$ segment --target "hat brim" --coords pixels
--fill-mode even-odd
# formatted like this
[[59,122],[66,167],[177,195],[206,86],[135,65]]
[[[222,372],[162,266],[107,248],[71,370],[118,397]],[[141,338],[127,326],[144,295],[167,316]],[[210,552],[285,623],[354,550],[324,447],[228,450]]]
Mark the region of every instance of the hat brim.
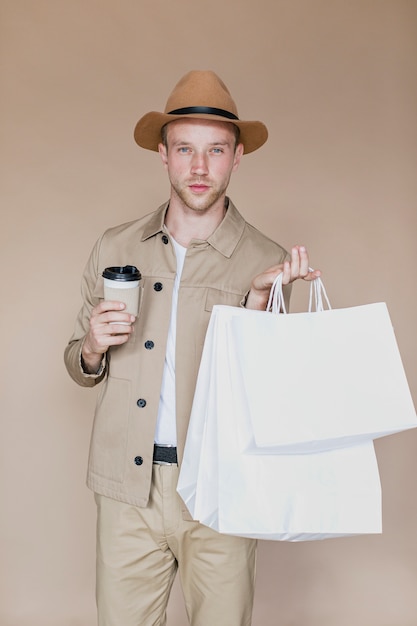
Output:
[[261,121],[249,121],[233,120],[221,116],[209,114],[199,114],[175,115],[156,112],[149,112],[142,117],[136,125],[134,132],[134,137],[137,144],[142,147],[149,150],[158,151],[158,146],[161,142],[161,130],[164,125],[178,119],[200,119],[232,123],[240,129],[240,142],[244,147],[244,155],[252,152],[261,147],[266,141],[268,137],[268,132],[266,127]]

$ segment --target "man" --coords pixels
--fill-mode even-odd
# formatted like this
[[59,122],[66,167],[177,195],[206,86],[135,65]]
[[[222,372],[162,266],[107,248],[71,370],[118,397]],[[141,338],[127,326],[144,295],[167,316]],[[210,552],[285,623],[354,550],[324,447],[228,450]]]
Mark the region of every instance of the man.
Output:
[[[215,73],[208,71],[192,71],[182,78],[169,97],[164,113],[151,112],[140,119],[134,132],[138,145],[159,152],[171,184],[170,199],[156,211],[135,221],[108,230],[98,241],[88,261],[82,284],[83,305],[64,357],[69,372],[76,382],[86,387],[101,383],[93,428],[87,483],[95,493],[98,510],[97,539],[97,601],[100,626],[148,626],[165,624],[168,596],[178,568],[188,615],[193,626],[247,626],[251,623],[256,547],[255,540],[221,535],[192,520],[176,488],[203,343],[213,304],[225,304],[265,310],[273,279],[281,271],[288,299],[290,282],[298,278],[313,280],[320,272],[311,272],[305,247],[293,247],[291,255],[246,222],[226,195],[230,176],[238,167],[243,154],[259,149],[268,137],[263,123],[240,121],[230,92]],[[121,302],[104,301],[102,272],[106,266],[137,265],[143,276],[142,300],[138,317],[126,313]]]

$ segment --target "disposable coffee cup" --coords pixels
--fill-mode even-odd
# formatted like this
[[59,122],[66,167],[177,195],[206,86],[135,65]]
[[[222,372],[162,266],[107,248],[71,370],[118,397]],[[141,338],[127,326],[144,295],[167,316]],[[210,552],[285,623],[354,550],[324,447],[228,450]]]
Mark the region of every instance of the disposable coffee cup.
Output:
[[106,267],[102,274],[104,281],[104,299],[110,301],[120,301],[125,303],[126,307],[124,311],[136,316],[139,310],[141,286],[140,288],[141,275],[140,271],[134,266],[130,265],[124,266]]

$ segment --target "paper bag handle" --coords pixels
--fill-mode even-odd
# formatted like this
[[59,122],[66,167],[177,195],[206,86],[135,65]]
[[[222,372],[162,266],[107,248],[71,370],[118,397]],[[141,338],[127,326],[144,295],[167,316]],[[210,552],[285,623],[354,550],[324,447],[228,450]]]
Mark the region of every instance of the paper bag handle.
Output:
[[[327,304],[327,310],[332,308],[329,301],[324,285],[320,277],[319,277],[310,282],[310,288],[308,312],[314,311],[319,312],[325,310]],[[287,314],[283,293],[282,276],[281,272],[275,279],[272,285],[266,310],[276,314]],[[311,267],[309,271],[314,271]]]

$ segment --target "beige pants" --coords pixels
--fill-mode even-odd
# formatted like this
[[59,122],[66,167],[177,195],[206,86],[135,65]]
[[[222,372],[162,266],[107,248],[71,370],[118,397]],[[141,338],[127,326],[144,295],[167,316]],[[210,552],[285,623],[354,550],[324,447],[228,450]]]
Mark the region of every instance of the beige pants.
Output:
[[189,620],[192,626],[250,626],[254,589],[256,540],[222,535],[196,522],[183,520],[180,508],[181,502],[176,490],[179,467],[154,465],[151,499],[147,508],[138,508],[96,494],[98,512],[97,531],[97,601],[99,626],[164,626],[166,622],[166,608],[172,584],[178,568]]

